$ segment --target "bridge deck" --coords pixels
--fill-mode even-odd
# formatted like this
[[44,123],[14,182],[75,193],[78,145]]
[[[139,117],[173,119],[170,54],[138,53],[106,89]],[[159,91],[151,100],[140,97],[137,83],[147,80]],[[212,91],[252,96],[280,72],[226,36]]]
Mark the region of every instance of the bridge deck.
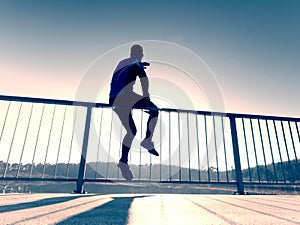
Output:
[[5,194],[0,196],[0,224],[92,224],[149,224],[153,225],[160,224],[255,224],[300,224],[300,195],[248,195],[244,196],[232,195],[195,195],[173,194],[120,194],[106,195],[88,194],[84,195],[70,194]]

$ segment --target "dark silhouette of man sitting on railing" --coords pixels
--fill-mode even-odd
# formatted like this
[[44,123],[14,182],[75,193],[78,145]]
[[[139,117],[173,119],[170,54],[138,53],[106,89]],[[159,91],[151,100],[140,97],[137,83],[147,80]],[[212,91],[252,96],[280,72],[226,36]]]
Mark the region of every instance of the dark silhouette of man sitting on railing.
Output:
[[[122,155],[119,161],[118,167],[121,169],[122,176],[127,180],[133,179],[133,176],[128,165],[128,154],[137,131],[132,115],[132,108],[138,108],[145,109],[149,116],[147,123],[146,138],[141,142],[141,146],[147,149],[149,153],[159,157],[158,153],[155,149],[152,139],[158,116],[158,107],[150,100],[149,91],[149,83],[147,75],[145,71],[146,66],[151,64],[141,61],[144,55],[142,45],[132,45],[130,52],[130,57],[119,62],[117,67],[114,72],[111,83],[111,88],[109,98],[109,103],[112,104],[114,110],[120,119],[122,124],[127,132],[124,137],[122,144]],[[132,89],[138,75],[141,85],[143,94],[142,96],[134,92]]]

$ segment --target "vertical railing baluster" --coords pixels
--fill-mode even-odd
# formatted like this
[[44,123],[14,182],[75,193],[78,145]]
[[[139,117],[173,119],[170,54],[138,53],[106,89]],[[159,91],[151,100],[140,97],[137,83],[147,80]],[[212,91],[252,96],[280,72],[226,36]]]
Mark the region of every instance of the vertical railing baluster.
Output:
[[72,106],[75,107],[75,113],[73,123],[72,129],[72,133],[70,145],[68,157],[68,162],[66,172],[66,177],[68,180],[69,176],[69,168],[70,162],[72,151],[73,145],[73,141],[75,133],[75,126],[77,115],[77,108],[76,106]]
[[209,155],[209,150],[208,141],[207,126],[207,117],[208,116],[204,115],[204,119],[205,131],[206,147],[207,155],[206,153],[207,157],[206,156],[207,160],[207,170],[208,182],[210,182],[210,170]]
[[226,176],[227,183],[228,182],[229,182],[228,168],[227,157],[226,150],[226,146],[225,142],[226,142],[225,138],[224,123],[224,118],[223,116],[221,121],[222,123],[222,130],[223,140],[223,144],[225,159]]
[[249,157],[248,148],[246,134],[244,120],[244,118],[242,118],[242,122],[244,137],[245,145],[247,160],[248,167],[249,179],[251,183],[252,181],[252,179],[250,166]]
[[181,130],[180,123],[180,116],[179,111],[177,111],[178,123],[178,141],[179,139],[178,147],[179,152],[178,150],[178,152],[179,156],[178,154],[179,160],[179,179],[180,183],[182,179],[181,162],[181,137],[180,128]]
[[96,165],[94,178],[97,179],[98,170],[99,158],[100,147],[101,141],[102,126],[103,116],[103,112],[104,110],[102,106],[101,109],[100,124],[99,130],[99,134],[97,148]]
[[171,165],[172,167],[171,158],[171,115],[170,110],[168,116],[169,114],[169,179],[171,182],[172,178],[172,174],[171,170],[172,172]]
[[190,163],[191,165],[190,160],[191,162],[190,157],[190,153],[191,155],[190,150],[190,135],[189,120],[189,114],[188,112],[186,113],[187,119],[187,131],[188,147],[188,159],[189,175],[189,181],[191,181],[191,167]]
[[130,149],[129,154],[128,164],[131,164],[132,160],[132,151]]
[[149,154],[149,179],[151,182],[152,178],[152,154]]
[[33,109],[34,103],[32,103],[30,113],[29,119],[27,125],[25,136],[23,144],[20,158],[17,171],[16,176],[17,179],[19,176],[19,174],[21,166],[23,155],[24,152],[27,139],[28,132],[32,116]]
[[160,113],[160,157],[159,172],[159,181],[162,181],[162,110]]
[[219,173],[218,157],[217,144],[216,128],[215,119],[215,115],[213,115],[213,122],[214,138],[215,149],[216,157],[216,161],[217,169],[216,167],[217,173],[217,181],[220,182]]
[[[119,160],[121,158],[122,146],[122,124],[120,127],[120,141],[119,139],[120,144],[119,155]],[[117,179],[121,178],[120,177],[120,169],[118,166],[117,169],[118,167],[117,172]]]
[[[297,131],[297,135],[299,139],[299,143],[300,141],[300,134],[298,126],[298,124],[299,123],[295,122],[296,129]],[[1,139],[0,138],[0,140],[1,140]]]
[[113,115],[113,110],[111,110],[111,116],[110,131],[109,139],[108,154],[107,164],[106,173],[106,179],[108,179],[108,175],[110,162],[111,146],[112,136],[113,123],[113,119],[114,113]]
[[252,137],[253,144],[255,156],[256,165],[258,180],[260,184],[261,179],[260,181],[260,175],[258,162],[257,155],[256,146],[254,137],[254,133],[253,128],[252,120],[250,117],[250,122]]
[[150,159],[149,167],[150,165],[149,172],[149,178],[151,182],[152,178],[152,155],[149,155]]
[[266,163],[265,150],[263,141],[261,127],[260,120],[258,120],[258,122],[260,137],[261,143],[263,155],[265,168],[266,177],[266,181],[269,182],[268,175],[267,165]]
[[283,164],[282,157],[280,149],[279,139],[278,138],[278,134],[275,122],[273,119],[273,124],[274,126],[276,139],[278,148],[278,150],[280,158],[281,165],[282,171],[284,182],[285,184],[286,182],[285,173]]
[[275,165],[273,153],[272,147],[272,143],[271,141],[269,128],[267,120],[265,120],[266,124],[267,131],[269,143],[270,149],[272,160],[273,169],[276,183],[278,182],[277,179],[277,175]]
[[229,116],[230,122],[231,131],[232,139],[233,152],[234,156],[235,169],[236,177],[237,189],[237,193],[242,194],[244,194],[244,188],[242,172],[241,167],[239,150],[238,143],[237,131],[236,124],[236,118],[233,116]]
[[288,149],[286,137],[283,124],[283,123],[282,119],[280,122],[281,122],[282,133],[283,135],[285,147],[287,155],[289,168],[290,168],[290,171],[292,175],[290,177],[290,181],[295,178],[293,169],[291,163],[289,154]]
[[85,123],[83,140],[82,147],[82,149],[80,161],[77,181],[75,193],[85,193],[85,191],[83,189],[84,180],[86,168],[86,160],[87,152],[89,137],[90,128],[92,111],[93,106],[94,105],[90,104],[86,106],[87,110]]
[[48,154],[49,146],[50,141],[52,133],[53,124],[56,110],[56,105],[54,105],[54,108],[51,121],[50,130],[49,132],[47,145],[45,157],[44,162],[42,176],[42,178],[44,178],[46,166],[46,162]]
[[54,178],[58,177],[57,176],[57,172],[58,164],[57,166],[58,162],[61,149],[61,145],[64,128],[66,115],[67,106],[65,106],[64,112],[62,125],[60,135],[58,150],[56,161],[55,167]]
[[1,132],[0,138],[0,142],[1,144],[2,137],[6,124],[7,119],[11,104],[11,102],[10,100],[8,107],[6,111],[6,113],[4,121]]
[[198,119],[198,115],[196,112],[195,116],[196,114],[196,130],[197,146],[197,152],[198,168],[198,177],[200,183],[201,181],[201,172],[200,157],[200,151],[199,136],[199,128]]
[[290,121],[288,121],[289,128],[292,144],[295,158],[296,166],[297,171],[299,171],[298,163],[298,159],[295,146],[293,135],[290,123]]
[[35,145],[34,150],[32,161],[31,166],[29,177],[30,179],[32,176],[34,163],[37,147],[38,141],[40,136],[39,135],[40,131],[43,118],[44,115],[45,105],[44,103],[43,106],[41,116],[40,118],[38,131],[36,137]]
[[[141,169],[142,165],[142,148],[140,144],[139,159],[139,180],[141,180],[141,171],[142,167]],[[140,110],[141,114],[141,122],[140,133],[140,137],[142,141],[143,139],[143,131],[142,127],[143,123],[143,111],[142,109]]]
[[16,131],[18,124],[19,119],[21,110],[22,108],[23,103],[21,102],[19,109],[17,118],[13,134],[10,146],[8,155],[6,163],[6,165],[3,176],[4,178],[6,177],[9,164],[10,154],[11,156],[12,147],[13,145],[16,132]]
[[[296,129],[299,140],[299,145],[300,143],[300,136],[297,122],[295,122]],[[299,172],[299,168],[298,166],[298,170]],[[298,161],[298,158],[297,159]],[[299,173],[298,174],[299,176]],[[299,177],[298,178],[299,180]]]

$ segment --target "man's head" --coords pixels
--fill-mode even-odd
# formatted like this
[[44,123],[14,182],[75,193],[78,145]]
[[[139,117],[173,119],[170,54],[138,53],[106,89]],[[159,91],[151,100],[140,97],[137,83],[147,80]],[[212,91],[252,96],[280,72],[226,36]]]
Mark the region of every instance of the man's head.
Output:
[[137,59],[137,60],[141,61],[144,55],[143,53],[143,49],[141,45],[136,44],[132,46],[131,47],[130,54],[131,58]]

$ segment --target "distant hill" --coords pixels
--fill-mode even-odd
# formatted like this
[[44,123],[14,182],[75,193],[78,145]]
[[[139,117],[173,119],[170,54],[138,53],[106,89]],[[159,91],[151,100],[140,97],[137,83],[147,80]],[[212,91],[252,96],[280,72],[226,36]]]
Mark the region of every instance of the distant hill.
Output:
[[[210,170],[204,169],[200,171],[196,169],[190,169],[183,167],[154,164],[152,165],[132,165],[130,166],[136,180],[151,180],[156,181],[160,180],[165,181],[205,181],[203,182],[211,181],[215,182],[220,181],[235,181],[235,170],[233,169],[227,171],[219,171],[215,168],[211,167]],[[14,177],[18,174],[19,177],[56,178],[77,178],[78,174],[79,164],[65,164],[63,163],[55,165],[49,164],[44,165],[40,164],[35,165],[29,164],[24,165],[12,164],[7,164],[1,161],[0,162],[0,174],[3,176],[5,168],[7,167],[6,177]],[[244,169],[242,172],[244,181],[259,181],[263,182],[267,181],[272,182],[292,182],[300,181],[300,164],[295,160],[291,160],[293,161],[287,162],[270,164],[266,166],[262,165],[248,169]],[[121,175],[116,163],[112,162],[108,163],[104,162],[92,162],[87,164],[85,177],[88,179],[122,179]]]
[[244,181],[250,181],[250,177],[252,181],[260,181],[265,182],[263,181],[276,182],[284,182],[284,181],[292,183],[296,182],[300,182],[300,165],[298,161],[297,160],[293,160],[289,162],[288,162],[269,164],[266,166],[262,166],[254,167],[250,168],[250,172],[249,173],[249,169],[244,169],[243,172],[243,177]]

